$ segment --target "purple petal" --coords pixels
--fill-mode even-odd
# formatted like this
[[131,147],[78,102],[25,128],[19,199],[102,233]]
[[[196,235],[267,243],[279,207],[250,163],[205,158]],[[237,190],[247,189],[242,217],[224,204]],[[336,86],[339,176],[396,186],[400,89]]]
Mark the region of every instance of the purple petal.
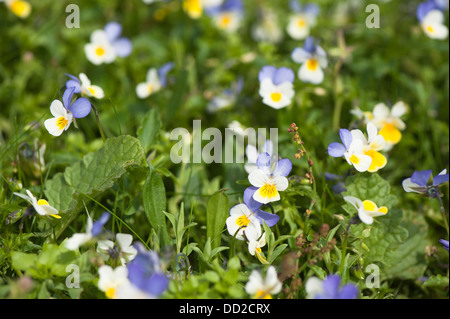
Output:
[[72,93],[80,93],[81,91],[81,86],[79,81],[72,80],[68,80],[66,83],[66,88],[74,88],[74,92]]
[[168,287],[169,283],[169,279],[163,274],[159,273],[155,273],[144,281],[145,284],[141,286],[142,289],[150,295],[153,296],[157,297],[161,295]]
[[271,160],[271,156],[266,152],[259,154],[256,163],[258,167],[258,168],[264,171],[270,170]]
[[130,55],[132,50],[132,44],[130,40],[127,38],[123,37],[114,41],[112,44],[116,52],[117,56],[122,57],[126,57]]
[[290,0],[289,2],[289,6],[291,10],[291,11],[296,12],[297,12],[297,13],[302,11],[302,8],[298,0]]
[[243,11],[243,7],[242,0],[226,0],[222,5],[222,11],[237,11],[241,12]]
[[437,186],[438,185],[449,181],[449,175],[448,173],[446,174],[438,175],[433,178],[433,186]]
[[412,174],[411,178],[411,182],[412,182],[419,185],[424,187],[428,185],[427,184],[431,175],[432,171],[430,170],[425,170],[423,171],[416,171]]
[[97,221],[93,223],[92,230],[91,232],[93,236],[96,236],[100,234],[102,230],[102,229],[109,219],[110,217],[110,213],[106,212],[104,212]]
[[346,129],[340,129],[339,132],[340,137],[346,149],[347,150],[348,150],[352,141],[352,135],[350,131]]
[[237,81],[235,85],[236,85],[234,89],[234,94],[240,94],[242,90],[244,85],[244,81],[242,76],[239,76]]
[[250,186],[245,189],[243,197],[243,200],[247,207],[253,212],[254,212],[259,209],[260,206],[261,208],[262,203],[258,202],[257,201],[253,199],[253,195],[256,191],[259,188],[252,186]]
[[91,104],[88,99],[84,98],[79,98],[70,106],[69,110],[72,114],[74,118],[83,118],[87,116],[90,112],[91,110]]
[[275,176],[282,176],[286,177],[290,172],[292,169],[292,163],[289,159],[285,158],[287,159],[282,159],[278,161],[272,175]]
[[442,239],[439,240],[439,241],[443,246],[445,249],[449,251],[449,241]]
[[110,42],[114,42],[120,35],[122,31],[122,26],[117,22],[109,22],[104,28],[104,30],[108,39]]
[[68,110],[70,110],[72,99],[73,95],[75,91],[75,88],[73,87],[71,87],[66,89],[63,95],[63,101],[64,107]]
[[171,71],[173,69],[174,65],[173,61],[165,64],[160,68],[158,70],[158,74],[160,81],[161,85],[164,87],[166,84],[166,77],[167,73]]
[[280,218],[278,215],[266,212],[259,209],[255,211],[255,214],[258,219],[259,219],[261,224],[263,224],[263,221],[270,227],[274,226],[279,220]]
[[341,279],[340,276],[336,275],[328,275],[323,281],[323,287],[325,294],[329,296],[330,298],[334,298],[337,294],[339,290],[339,287]]
[[258,77],[259,77],[259,81],[262,82],[264,79],[269,78],[273,80],[275,74],[277,70],[276,67],[272,66],[264,66],[260,71]]
[[331,143],[328,147],[328,154],[333,157],[342,157],[346,151],[346,149],[344,145],[340,143],[334,142],[335,143]]
[[426,15],[432,10],[438,9],[437,8],[437,7],[434,2],[435,1],[430,0],[419,4],[416,11],[416,15],[419,21],[421,22]]
[[293,83],[295,78],[295,74],[290,68],[282,67],[275,72],[273,79],[273,83],[274,85],[278,85],[284,82],[288,82]]
[[318,15],[320,12],[320,7],[318,5],[311,3],[307,4],[306,4],[303,10],[306,13],[313,15]]
[[304,50],[310,53],[312,53],[316,51],[316,47],[314,43],[314,38],[312,36],[308,36],[305,40],[304,45]]
[[338,298],[341,299],[356,299],[356,298],[358,294],[358,289],[355,285],[351,284],[347,284],[346,283],[339,293]]

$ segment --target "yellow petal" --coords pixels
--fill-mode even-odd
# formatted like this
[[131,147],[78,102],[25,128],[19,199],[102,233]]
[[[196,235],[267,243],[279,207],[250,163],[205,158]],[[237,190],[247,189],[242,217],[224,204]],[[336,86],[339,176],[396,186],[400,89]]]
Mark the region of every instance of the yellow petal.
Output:
[[30,15],[31,11],[31,6],[28,2],[19,0],[15,1],[13,1],[9,6],[10,10],[17,16],[21,18],[26,18]]
[[379,134],[383,136],[386,142],[394,144],[396,144],[401,140],[402,136],[401,132],[392,124],[390,123],[386,123],[382,128],[379,133]]
[[371,150],[367,151],[364,153],[372,158],[372,162],[368,170],[370,172],[375,172],[385,166],[387,162],[387,160],[384,155],[383,155],[377,151]]

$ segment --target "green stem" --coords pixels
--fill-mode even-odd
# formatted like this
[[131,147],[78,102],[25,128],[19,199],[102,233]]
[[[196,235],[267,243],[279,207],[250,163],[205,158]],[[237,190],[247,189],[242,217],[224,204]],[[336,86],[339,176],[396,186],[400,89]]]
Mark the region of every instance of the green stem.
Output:
[[340,274],[342,277],[343,273],[346,253],[348,240],[348,234],[349,236],[348,228],[344,235],[345,236],[342,245],[341,263],[340,266]]
[[437,197],[439,201],[441,209],[442,216],[444,221],[444,225],[446,229],[447,233],[448,236],[449,234],[449,227],[445,210],[441,197],[438,195]]
[[106,139],[101,126],[98,113],[97,109],[95,108],[93,104],[91,104],[92,108],[94,111],[94,113],[99,130],[101,136],[104,143],[106,140]]

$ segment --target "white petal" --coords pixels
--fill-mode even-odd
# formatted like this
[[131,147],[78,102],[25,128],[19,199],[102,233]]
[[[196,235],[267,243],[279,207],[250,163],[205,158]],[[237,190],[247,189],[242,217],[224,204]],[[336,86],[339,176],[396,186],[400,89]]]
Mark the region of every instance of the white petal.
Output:
[[79,77],[81,84],[81,86],[89,87],[91,85],[91,81],[89,79],[86,74],[82,73],[81,74],[80,72]]
[[305,289],[307,293],[307,298],[311,299],[316,297],[318,294],[322,294],[324,292],[323,287],[323,281],[316,277],[310,277],[307,281],[305,285]]
[[60,129],[57,125],[57,120],[59,120],[55,117],[56,118],[47,119],[44,123],[45,128],[46,128],[51,135],[56,136],[60,136],[64,131],[64,129]]
[[407,111],[407,106],[403,101],[399,101],[393,105],[391,112],[391,116],[395,118],[399,118],[404,115]]
[[408,178],[404,180],[403,179],[402,185],[405,191],[408,192],[410,192],[421,193],[413,188],[419,188],[421,186],[417,184],[412,182],[411,179],[412,178]]
[[289,182],[287,178],[283,176],[278,176],[273,178],[273,182],[275,186],[278,191],[283,191],[287,189],[289,185]]
[[355,210],[359,210],[363,205],[362,201],[358,198],[351,196],[343,196],[344,200],[349,203],[357,209]]
[[89,93],[89,95],[94,97],[98,99],[100,99],[104,97],[104,92],[102,88],[98,86],[94,85],[90,85],[87,89]]
[[370,156],[366,155],[354,155],[359,159],[359,163],[357,164],[353,163],[354,168],[360,172],[364,172],[368,170],[370,167],[372,163],[372,159]]
[[76,233],[66,241],[65,245],[67,249],[71,250],[75,250],[77,249],[86,242],[90,240],[92,237],[90,234]]
[[298,76],[301,81],[305,82],[309,82],[313,84],[320,84],[324,79],[324,74],[321,68],[317,66],[316,70],[312,71],[308,68],[306,63],[304,63],[300,68],[298,72]]
[[147,98],[150,94],[150,92],[148,89],[148,84],[145,82],[141,83],[139,83],[136,88],[136,93],[139,98],[143,99]]
[[50,107],[50,111],[53,116],[57,118],[60,117],[67,117],[67,111],[62,102],[58,100],[54,100],[51,104]]
[[260,169],[259,168],[255,170],[254,170],[250,173],[248,177],[249,181],[253,186],[258,187],[262,187],[265,183],[269,181],[269,177]]
[[358,211],[358,216],[360,220],[364,223],[368,225],[370,225],[374,222],[373,217],[372,217],[362,208],[361,207]]

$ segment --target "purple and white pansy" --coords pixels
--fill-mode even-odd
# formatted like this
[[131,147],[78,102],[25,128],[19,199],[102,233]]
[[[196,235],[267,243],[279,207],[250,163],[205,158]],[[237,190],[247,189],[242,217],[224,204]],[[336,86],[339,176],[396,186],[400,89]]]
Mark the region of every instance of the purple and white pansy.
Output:
[[263,103],[270,106],[275,109],[283,108],[291,104],[291,101],[295,94],[293,87],[293,83],[295,78],[295,74],[291,69],[284,67],[277,68],[273,66],[264,66],[259,73],[259,80],[260,84],[259,93],[263,99]]

